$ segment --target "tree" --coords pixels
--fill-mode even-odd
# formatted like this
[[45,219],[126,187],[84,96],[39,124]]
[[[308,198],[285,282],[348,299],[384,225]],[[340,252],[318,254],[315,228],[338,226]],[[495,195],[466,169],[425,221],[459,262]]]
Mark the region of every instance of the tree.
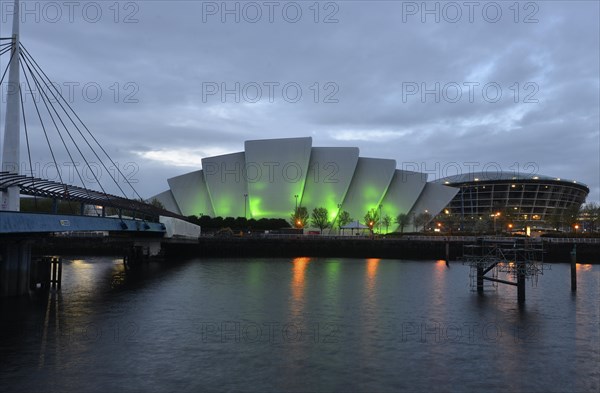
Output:
[[166,210],[164,205],[161,201],[156,198],[152,198],[149,202],[149,204],[160,209]]
[[[21,211],[26,212],[39,212],[54,213],[54,207],[56,207],[56,213],[59,214],[75,215],[79,214],[80,208],[80,203],[78,202],[48,198],[36,197],[21,197],[20,201],[21,205]],[[113,214],[117,214],[117,209],[104,207],[105,211],[107,215]]]
[[566,209],[564,213],[563,217],[565,224],[567,224],[572,231],[574,226],[578,223],[578,218],[580,214],[580,211],[581,205],[573,205]]
[[330,226],[330,223],[328,217],[328,210],[322,207],[318,207],[313,209],[311,217],[312,225],[319,228],[321,233],[326,228]]
[[515,210],[508,207],[504,207],[506,208],[497,209],[496,212],[501,214],[496,218],[497,229],[501,232],[509,230],[509,225],[514,223],[518,217]]
[[352,221],[352,219],[347,211],[341,211],[338,216],[338,225],[341,230],[341,227],[346,225]]
[[400,232],[403,233],[404,229],[408,224],[409,226],[410,220],[409,215],[404,213],[401,213],[397,216],[396,217],[395,221],[399,226]]
[[306,207],[298,206],[292,214],[290,219],[291,223],[294,228],[303,228],[307,225],[309,217],[309,215]]
[[452,214],[447,213],[443,212],[437,216],[437,220],[443,225],[443,230],[451,234],[454,227],[455,227],[457,222],[456,217]]
[[422,227],[422,230],[424,230],[426,225],[427,224],[431,221],[432,217],[428,212],[424,212],[419,214],[414,217],[413,222],[414,226],[417,231],[419,227]]
[[586,204],[584,208],[582,208],[581,216],[586,227],[589,231],[594,232],[597,230],[600,225],[600,205],[592,202]]
[[389,215],[385,215],[382,219],[382,224],[384,225],[386,229],[386,233],[388,233],[389,227],[391,224],[391,217]]
[[378,224],[379,220],[379,213],[376,209],[372,208],[365,214],[364,219],[364,223],[369,227],[372,232],[373,228]]
[[546,223],[553,229],[560,230],[560,229],[562,225],[562,219],[560,214],[547,214],[545,218]]
[[477,233],[485,233],[490,231],[490,226],[491,221],[489,216],[487,215],[483,215],[485,216],[481,216],[478,220],[476,220],[474,227],[474,231]]

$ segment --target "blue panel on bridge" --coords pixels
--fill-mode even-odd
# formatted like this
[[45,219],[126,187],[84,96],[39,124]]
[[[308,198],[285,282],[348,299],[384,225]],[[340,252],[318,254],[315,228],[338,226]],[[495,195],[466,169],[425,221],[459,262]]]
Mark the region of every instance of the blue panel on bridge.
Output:
[[0,211],[0,234],[46,233],[51,232],[86,231],[108,231],[131,232],[156,233],[165,233],[165,228],[163,224],[138,220],[101,217],[45,214]]

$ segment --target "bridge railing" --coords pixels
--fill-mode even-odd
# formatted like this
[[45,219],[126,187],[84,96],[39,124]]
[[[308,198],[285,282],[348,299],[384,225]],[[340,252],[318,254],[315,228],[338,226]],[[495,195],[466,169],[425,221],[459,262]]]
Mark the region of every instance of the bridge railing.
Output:
[[[496,236],[438,236],[416,235],[406,235],[399,237],[372,236],[368,234],[352,235],[324,234],[287,234],[265,233],[254,232],[254,233],[241,236],[237,235],[229,236],[237,238],[257,238],[280,239],[304,239],[308,240],[329,239],[351,239],[368,240],[391,241],[418,241],[441,242],[475,242],[479,239],[483,239],[487,241],[510,242],[527,239],[531,243],[577,243],[600,244],[600,238],[580,238],[536,237],[518,237]],[[219,237],[212,233],[205,233],[200,237]]]
[[11,187],[19,187],[21,194],[50,199],[74,202],[88,205],[112,208],[121,212],[133,212],[137,216],[141,216],[147,220],[158,221],[159,216],[173,217],[186,220],[186,218],[172,212],[159,208],[140,200],[130,199],[85,188],[29,176],[20,175],[4,171],[0,171],[0,189]]
[[542,238],[544,242],[555,243],[571,243],[569,244],[579,243],[600,244],[600,238],[551,238],[546,237]]

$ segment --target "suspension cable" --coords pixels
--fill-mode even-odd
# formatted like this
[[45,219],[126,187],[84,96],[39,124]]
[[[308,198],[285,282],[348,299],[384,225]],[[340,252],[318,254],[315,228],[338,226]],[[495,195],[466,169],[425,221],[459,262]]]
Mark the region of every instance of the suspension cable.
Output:
[[[128,179],[122,172],[110,156],[94,136],[83,121],[74,110],[72,107],[53,84],[50,84],[58,94],[58,95],[66,105],[100,149],[109,160],[133,191],[138,198],[143,199]],[[110,173],[103,162],[87,140],[79,128],[71,118],[62,104],[60,104],[62,109],[63,109],[84,140],[103,166],[111,178],[124,195],[126,198],[127,196],[118,183],[118,182]],[[50,80],[46,74],[36,61],[31,55],[23,44],[20,45],[29,61],[36,65],[36,71],[38,70],[43,74],[46,79]]]
[[[82,176],[80,172],[77,168],[77,166],[69,149],[49,108],[51,108],[75,147],[91,172],[106,199],[110,202],[110,199],[95,173],[92,169],[84,155],[66,126],[63,120],[57,110],[52,104],[50,98],[47,94],[46,90],[43,89],[39,80],[32,72],[28,59],[24,56],[25,63],[27,66],[35,83],[42,94],[42,98],[48,112],[69,157],[76,173],[89,197],[89,191],[86,186]],[[49,89],[47,84],[43,79],[42,81],[47,89]]]
[[[69,157],[79,178],[82,183],[82,187],[87,191],[87,187],[86,187],[82,177],[78,170],[74,160],[63,137],[55,120],[51,112],[47,102],[48,98],[42,88],[39,82],[32,72],[26,60],[25,63],[30,72],[32,78],[41,94],[40,95],[52,122],[53,123]],[[57,171],[60,172],[60,171],[57,165]]]
[[[46,86],[63,111],[65,113],[84,141],[95,156],[121,192],[126,198],[127,196],[124,191],[121,187],[118,182],[110,173],[110,172],[102,160],[86,138],[83,134],[81,130],[70,115],[61,102],[61,100],[67,102],[66,101],[60,92],[56,88],[52,83],[48,84],[44,79],[43,81]],[[58,92],[56,94],[47,86],[51,86]],[[28,61],[34,60],[29,54]],[[44,72],[38,66],[36,70],[39,74],[38,70]],[[96,179],[101,188],[100,182]],[[90,169],[94,175],[94,173],[90,166]],[[85,162],[85,157],[81,156],[83,157]]]
[[0,48],[0,56],[12,50],[12,46],[10,45],[4,45],[4,47],[2,48]]
[[[114,196],[107,194],[98,176],[91,166],[75,136],[66,124],[70,121],[86,144],[121,192],[125,197],[124,201],[128,200],[126,194],[105,163],[96,149],[99,147],[101,152],[115,168],[142,203],[143,199],[133,186],[129,178],[125,176],[115,162],[44,71],[21,43],[20,49],[22,54],[19,66],[24,74],[28,90],[33,93],[37,88],[47,113],[54,127],[71,162],[83,189],[76,195],[71,196],[58,165],[47,127],[47,121],[42,114],[36,98],[32,96],[37,116],[39,120],[54,164],[57,169],[58,176],[65,189],[64,195],[72,212],[71,202],[81,199],[81,191],[84,191],[90,201],[106,199],[108,205],[128,209],[139,210],[143,215],[145,204],[137,206],[135,202],[131,204],[113,203]],[[65,131],[71,142],[89,169],[102,192],[93,192],[96,196],[92,197],[80,170],[74,160],[74,152],[64,136]],[[25,134],[27,151],[31,175],[31,186],[34,191],[38,180],[34,179],[31,146],[29,135],[29,125],[26,119],[25,96],[26,92],[24,87],[19,86],[19,94]],[[0,38],[0,41],[13,40],[6,43],[0,42],[0,55],[12,51],[9,62],[0,80],[1,83],[6,76],[15,55],[14,38]],[[37,192],[34,192],[35,207],[38,209]],[[56,106],[57,102],[60,107],[61,113]],[[65,114],[68,120],[64,119]]]
[[[64,122],[57,110],[50,99],[47,95],[46,91],[40,88],[49,103],[57,118],[61,124],[73,144],[86,165],[90,170],[94,178],[98,184],[104,194],[107,194],[95,173],[92,169],[80,148],[79,147]],[[43,79],[42,81],[47,89],[50,89]],[[76,166],[76,165],[72,158],[73,165]],[[83,180],[80,175],[80,179],[83,184]],[[68,151],[68,149],[65,143],[65,147]],[[72,159],[70,152],[69,155]]]
[[[33,99],[33,102],[45,137],[52,159],[56,169],[57,169],[57,173],[61,184],[65,184],[62,177],[62,173],[59,168],[52,146],[50,142],[48,134],[44,123],[37,103],[35,99]],[[27,73],[24,68],[21,62],[21,66],[23,71],[29,91],[33,91],[31,87]],[[68,204],[71,213],[74,213],[71,205],[71,201],[69,199]],[[65,186],[65,193],[66,191],[66,184]]]
[[5,69],[3,73],[2,78],[0,78],[0,85],[4,79],[9,68],[15,53],[14,51],[13,51]]

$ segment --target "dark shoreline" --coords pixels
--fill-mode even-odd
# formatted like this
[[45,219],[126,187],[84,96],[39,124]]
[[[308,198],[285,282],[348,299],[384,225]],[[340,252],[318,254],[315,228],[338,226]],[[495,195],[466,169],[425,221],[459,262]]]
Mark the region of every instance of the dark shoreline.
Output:
[[[446,259],[446,243],[442,241],[423,240],[383,239],[309,238],[299,237],[286,238],[225,238],[203,237],[196,242],[177,243],[169,242],[162,242],[162,257],[167,258],[198,257],[242,257],[328,257],[351,258],[374,258],[428,260]],[[62,238],[54,238],[41,241],[33,245],[33,255],[99,255],[124,256],[127,249],[126,243],[106,241],[100,238],[93,239],[87,238],[76,239]],[[544,242],[544,262],[569,263],[573,244]],[[600,243],[577,243],[577,263],[600,264]],[[462,258],[463,246],[472,242],[452,241],[449,245],[449,259],[453,261]]]

